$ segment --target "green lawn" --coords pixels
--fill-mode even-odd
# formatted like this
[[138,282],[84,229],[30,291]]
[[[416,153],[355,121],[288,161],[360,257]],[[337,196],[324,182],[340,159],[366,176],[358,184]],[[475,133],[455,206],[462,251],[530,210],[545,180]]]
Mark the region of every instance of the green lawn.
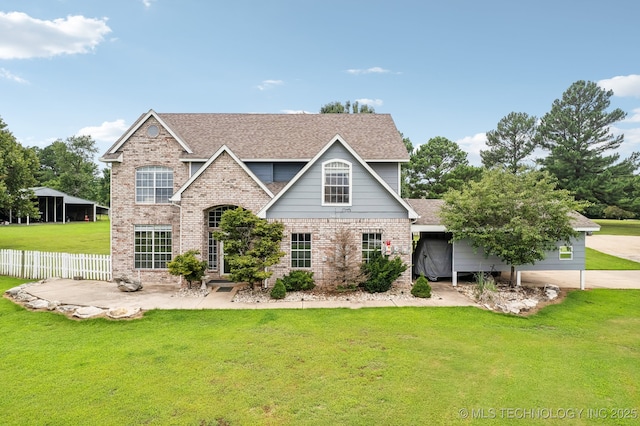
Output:
[[586,250],[586,270],[640,270],[640,263],[610,255],[587,247]]
[[93,254],[110,254],[110,229],[108,219],[94,222],[77,222],[54,224],[13,225],[0,227],[0,249],[33,250],[57,252]]
[[[501,315],[473,308],[399,308],[294,310],[190,311],[151,311],[139,320],[123,321],[97,320],[74,321],[56,313],[28,311],[5,299],[0,300],[0,376],[2,380],[1,416],[3,425],[51,424],[102,425],[168,424],[183,425],[358,425],[487,424],[487,420],[463,419],[464,413],[497,417],[490,424],[513,424],[516,409],[538,409],[538,413],[558,415],[569,409],[585,411],[571,420],[547,418],[520,424],[602,424],[604,420],[593,418],[595,410],[605,409],[607,424],[637,424],[637,420],[611,421],[611,409],[632,410],[625,413],[637,417],[640,403],[640,291],[593,290],[572,292],[562,304],[550,306],[528,318]],[[0,278],[0,291],[20,283],[16,279]]]
[[601,230],[594,234],[596,235],[600,234],[605,235],[619,235],[640,236],[640,220],[624,220],[602,219],[593,220],[601,226]]

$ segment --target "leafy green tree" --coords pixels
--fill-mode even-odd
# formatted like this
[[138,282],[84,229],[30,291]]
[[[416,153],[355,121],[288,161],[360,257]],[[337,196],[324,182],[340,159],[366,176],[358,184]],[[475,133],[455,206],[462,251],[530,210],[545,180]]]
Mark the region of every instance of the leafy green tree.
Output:
[[620,191],[640,165],[640,153],[633,153],[630,157],[620,161],[620,156],[616,151],[624,141],[624,135],[613,136],[609,126],[625,118],[627,114],[620,109],[608,110],[613,91],[600,88],[595,82],[577,81],[564,92],[562,98],[554,101],[550,112],[544,115],[538,128],[539,135],[542,147],[549,151],[549,155],[540,161],[544,168],[556,177],[560,188],[569,190],[577,199],[590,201],[593,205],[587,212],[591,215],[600,215],[606,205],[618,205],[625,194]]
[[205,274],[208,264],[206,261],[199,260],[196,256],[200,254],[200,252],[196,250],[191,250],[179,255],[166,264],[170,274],[182,276],[187,280],[189,290],[192,286],[192,283],[201,281]]
[[358,101],[354,102],[353,105],[350,101],[346,101],[344,105],[340,102],[336,101],[335,102],[329,103],[321,107],[320,113],[375,113],[375,109],[366,104],[360,105]]
[[102,171],[102,177],[98,179],[97,187],[96,188],[97,192],[94,198],[97,202],[105,206],[110,206],[110,194],[111,172],[111,168],[103,168]]
[[480,151],[483,166],[488,168],[497,167],[503,167],[513,173],[516,173],[525,168],[525,161],[533,152],[538,145],[536,137],[536,117],[523,113],[511,112],[499,121],[496,129],[487,132],[487,145],[489,149]]
[[270,277],[274,273],[267,268],[278,263],[284,254],[280,249],[280,244],[282,240],[284,225],[279,222],[272,222],[259,218],[251,212],[239,207],[240,208],[225,211],[221,216],[220,225],[221,230],[214,233],[215,238],[224,242],[225,257],[230,267],[232,280],[239,282],[247,282],[254,288],[256,284]]
[[34,177],[39,165],[37,157],[33,149],[25,148],[19,144],[0,117],[0,212],[5,216],[24,217],[28,216],[36,218],[40,215],[34,199],[34,192],[29,189],[38,183]]
[[443,223],[456,240],[468,239],[474,248],[482,248],[487,255],[495,255],[511,267],[510,283],[514,282],[515,266],[534,263],[545,258],[547,251],[556,250],[558,241],[569,241],[576,233],[571,226],[571,212],[584,208],[586,203],[577,201],[565,190],[555,190],[555,180],[548,173],[533,171],[518,174],[514,174],[502,169],[492,169],[484,173],[480,181],[472,181],[460,191],[454,190],[444,195],[445,203],[441,212]]
[[58,140],[38,152],[41,166],[38,176],[41,185],[53,188],[74,196],[87,199],[96,199],[99,192],[98,166],[94,161],[94,156],[98,150],[95,141],[89,136],[74,136],[68,138],[64,141]]
[[466,153],[459,148],[458,144],[444,137],[434,137],[418,147],[411,156],[406,172],[406,192],[402,195],[408,198],[440,198],[448,189],[462,185],[462,179],[467,179],[471,176],[480,172],[469,166]]
[[603,216],[608,219],[616,219],[621,220],[626,219],[630,219],[635,217],[635,213],[628,211],[616,206],[609,206],[603,210]]

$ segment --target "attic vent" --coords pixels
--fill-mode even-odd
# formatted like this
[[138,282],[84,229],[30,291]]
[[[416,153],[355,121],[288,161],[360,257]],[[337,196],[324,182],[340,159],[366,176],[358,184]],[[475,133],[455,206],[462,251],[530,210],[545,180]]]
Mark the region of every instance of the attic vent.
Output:
[[154,138],[158,136],[159,134],[159,127],[156,125],[150,125],[147,129],[147,135],[150,137]]

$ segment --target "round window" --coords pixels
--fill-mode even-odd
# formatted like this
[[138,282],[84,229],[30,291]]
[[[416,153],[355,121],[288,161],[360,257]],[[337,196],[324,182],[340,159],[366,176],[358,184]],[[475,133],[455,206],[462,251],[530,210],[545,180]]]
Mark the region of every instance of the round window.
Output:
[[157,137],[159,134],[159,127],[156,125],[150,125],[147,129],[147,135],[150,137]]

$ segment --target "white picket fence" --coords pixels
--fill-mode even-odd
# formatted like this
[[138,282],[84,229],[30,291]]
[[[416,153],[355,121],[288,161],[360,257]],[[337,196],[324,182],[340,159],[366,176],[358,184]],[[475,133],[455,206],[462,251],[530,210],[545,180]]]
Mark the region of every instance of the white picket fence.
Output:
[[76,254],[2,249],[0,253],[0,275],[12,276],[26,279],[65,278],[83,277],[81,279],[103,280],[107,281],[111,279],[111,255]]

